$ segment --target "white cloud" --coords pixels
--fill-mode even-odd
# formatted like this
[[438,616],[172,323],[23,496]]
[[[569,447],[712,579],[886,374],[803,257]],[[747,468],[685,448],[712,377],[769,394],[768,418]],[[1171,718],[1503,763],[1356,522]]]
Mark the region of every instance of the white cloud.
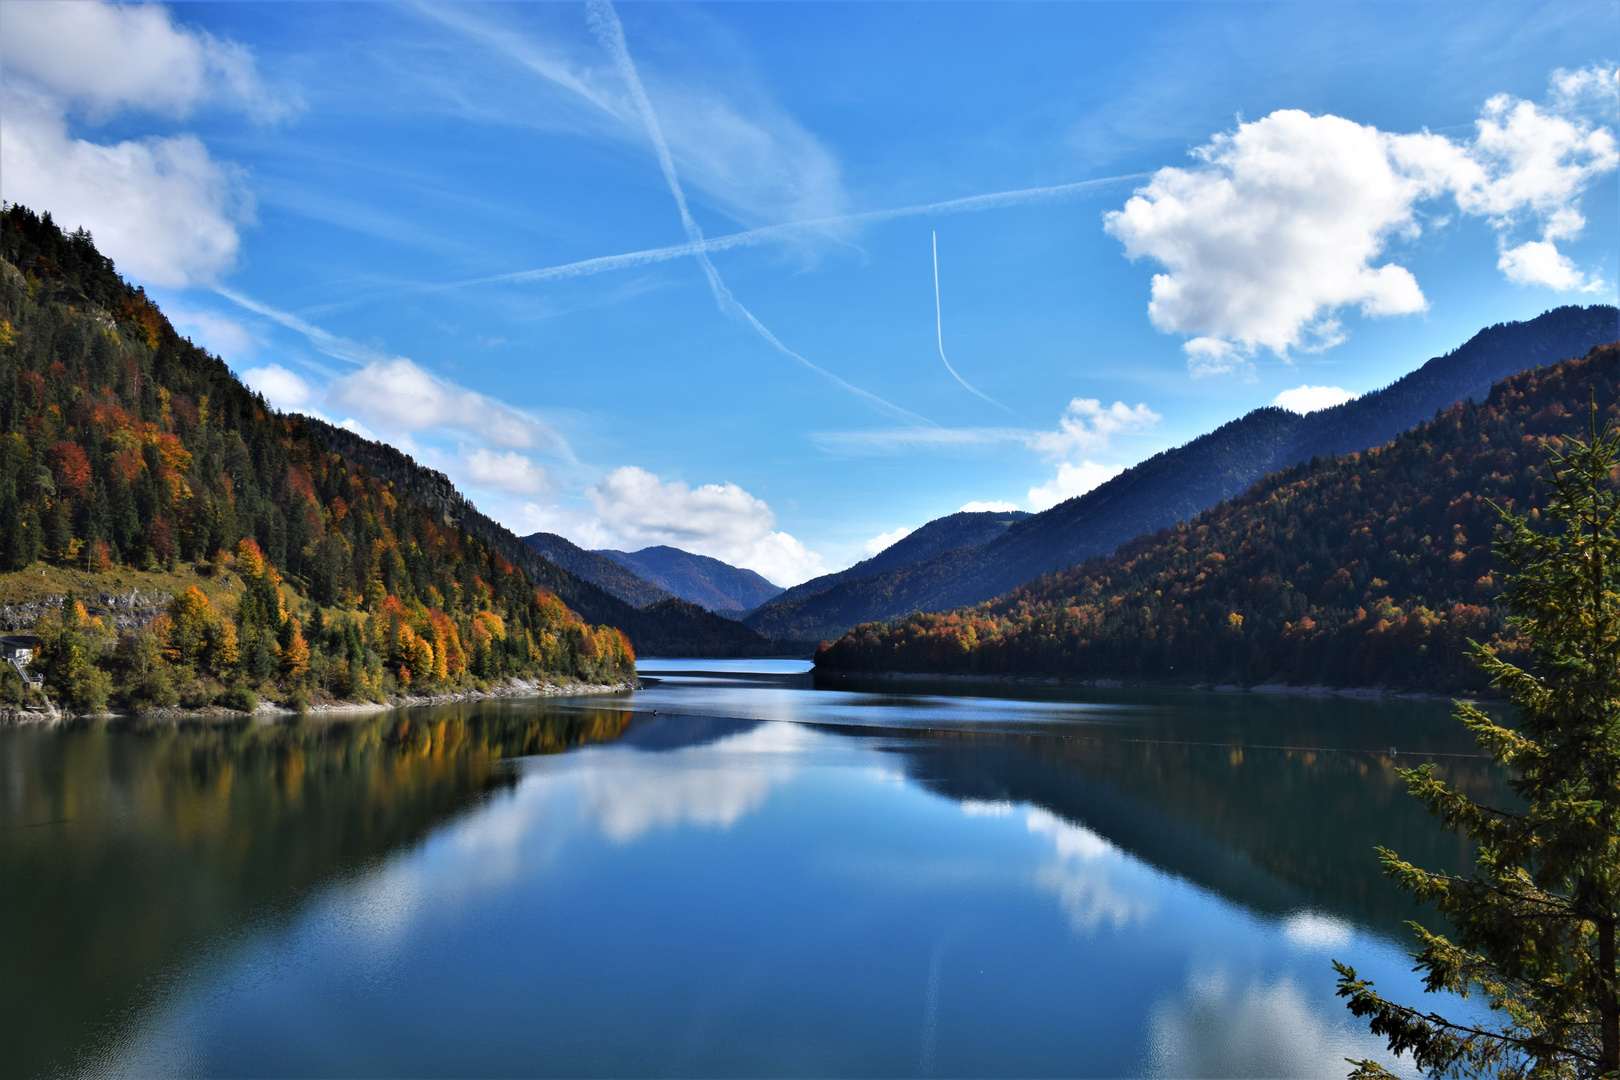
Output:
[[971,513],[984,512],[1002,512],[1017,511],[1021,508],[1014,503],[1003,500],[996,501],[971,501],[960,507],[958,512],[967,512]]
[[537,495],[551,489],[551,481],[546,469],[528,457],[513,451],[500,454],[484,448],[462,449],[458,463],[460,476],[471,486],[526,495]]
[[591,505],[604,530],[628,547],[666,544],[754,570],[776,584],[794,585],[825,572],[821,556],[787,533],[776,531],[776,517],[767,504],[733,483],[707,484],[693,489],[680,480],[666,481],[640,467],[623,466],[611,472],[588,491]]
[[[1283,109],[1219,135],[1192,153],[1201,163],[1192,168],[1163,168],[1119,210],[1106,214],[1105,230],[1122,242],[1129,259],[1149,258],[1166,269],[1152,278],[1149,318],[1161,331],[1185,334],[1189,367],[1196,376],[1235,370],[1264,347],[1279,356],[1331,347],[1345,338],[1336,313],[1355,307],[1368,317],[1414,313],[1428,305],[1411,271],[1385,258],[1390,243],[1420,234],[1419,206],[1448,195],[1463,214],[1484,217],[1498,233],[1502,270],[1512,281],[1567,290],[1602,287],[1556,249],[1556,241],[1572,239],[1585,228],[1578,201],[1591,182],[1620,163],[1613,134],[1580,111],[1594,96],[1611,101],[1612,72],[1554,72],[1551,109],[1499,94],[1484,103],[1473,140],[1458,142],[1428,133],[1396,135],[1338,117]],[[1540,230],[1539,241],[1512,243],[1512,233],[1531,225]]]
[[63,117],[9,89],[0,98],[0,198],[51,213],[60,226],[90,229],[100,250],[113,259],[122,273],[152,284],[176,289],[211,280],[234,264],[239,249],[238,225],[251,219],[251,203],[233,166],[213,160],[203,143],[193,135],[145,138],[106,145],[70,137]]
[[209,313],[192,311],[168,305],[166,311],[174,326],[197,344],[230,362],[237,362],[253,351],[255,342],[250,331],[236,321]]
[[1104,465],[1087,460],[1076,464],[1065,462],[1060,464],[1057,476],[1047,483],[1030,489],[1028,493],[1029,507],[1034,511],[1042,511],[1067,500],[1086,493],[1124,471],[1124,466]]
[[316,393],[307,381],[296,373],[276,364],[262,366],[241,372],[243,382],[266,397],[274,407],[285,412],[304,411],[315,401]]
[[1216,138],[1194,153],[1206,164],[1198,169],[1164,168],[1120,210],[1107,214],[1105,229],[1123,243],[1130,259],[1150,257],[1169,269],[1153,277],[1149,315],[1157,329],[1205,338],[1202,356],[1214,354],[1217,342],[1237,346],[1248,354],[1261,345],[1281,354],[1308,342],[1323,313],[1356,304],[1369,316],[1420,311],[1427,305],[1411,273],[1393,264],[1371,265],[1392,233],[1412,226],[1412,205],[1422,185],[1395,170],[1379,131],[1335,116],[1313,117],[1299,110],[1281,110]]
[[340,422],[336,426],[355,433],[365,439],[372,441],[380,441],[375,433],[353,418],[347,418]]
[[290,107],[267,92],[259,80],[251,53],[241,45],[175,25],[167,8],[156,4],[112,4],[96,0],[41,0],[5,6],[0,54],[8,79],[21,76],[72,107],[103,116],[124,108],[184,117],[209,100],[225,100],[267,117],[281,115]]
[[1027,442],[1037,434],[1024,429],[992,427],[974,428],[950,428],[918,425],[894,428],[814,433],[811,437],[821,449],[832,453],[853,454],[890,454],[917,451],[972,452],[1001,444]]
[[1151,426],[1162,419],[1143,403],[1131,408],[1119,400],[1105,409],[1097,399],[1074,398],[1061,417],[1057,431],[1036,433],[1027,440],[1030,448],[1049,458],[1065,457],[1072,453],[1106,448],[1114,435]]
[[123,272],[139,280],[174,289],[211,281],[234,264],[239,246],[238,227],[252,221],[252,204],[236,167],[215,160],[195,135],[136,138],[105,144],[70,135],[66,116],[78,111],[95,123],[126,110],[182,116],[207,103],[220,102],[269,118],[287,110],[260,85],[251,56],[242,46],[175,25],[167,9],[158,5],[117,5],[89,1],[4,4],[0,57],[5,82],[0,88],[0,197],[50,213],[65,228],[86,227]]
[[373,361],[359,370],[334,381],[328,389],[327,399],[332,405],[352,411],[367,425],[387,431],[414,432],[437,428],[449,428],[471,433],[498,446],[517,449],[564,448],[563,440],[552,428],[518,410],[436,376],[407,359],[399,357]]
[[863,545],[863,550],[868,558],[874,556],[910,534],[912,530],[905,527],[898,527],[891,531],[880,534],[866,541]]
[[1498,267],[1511,282],[1527,285],[1542,285],[1561,291],[1579,290],[1586,291],[1598,291],[1604,283],[1599,279],[1590,280],[1550,241],[1528,241],[1516,247],[1504,250],[1499,258]]
[[1274,405],[1296,413],[1303,414],[1334,406],[1356,399],[1359,395],[1350,392],[1338,387],[1322,386],[1313,386],[1307,384],[1279,393],[1273,400]]

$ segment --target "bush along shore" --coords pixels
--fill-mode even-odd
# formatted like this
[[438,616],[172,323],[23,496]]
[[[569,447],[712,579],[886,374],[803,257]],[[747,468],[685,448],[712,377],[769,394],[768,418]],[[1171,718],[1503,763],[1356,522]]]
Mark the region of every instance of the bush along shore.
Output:
[[396,596],[376,580],[365,598],[341,607],[325,607],[287,587],[253,539],[243,539],[232,553],[221,552],[194,568],[211,591],[195,584],[177,592],[148,621],[119,627],[108,613],[94,614],[71,592],[58,603],[38,603],[30,633],[38,638],[36,654],[20,673],[11,663],[0,668],[0,714],[12,719],[105,714],[243,713],[374,708],[500,697],[613,692],[635,685],[634,653],[622,633],[610,627],[590,627],[545,589],[523,597],[515,618],[510,597],[494,594],[478,574],[445,582],[449,597],[430,584],[426,598]]

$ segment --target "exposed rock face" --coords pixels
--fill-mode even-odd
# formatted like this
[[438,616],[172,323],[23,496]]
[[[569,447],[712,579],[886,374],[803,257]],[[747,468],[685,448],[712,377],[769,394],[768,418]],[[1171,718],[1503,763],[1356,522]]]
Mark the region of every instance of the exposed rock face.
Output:
[[[172,597],[169,593],[144,591],[134,588],[126,592],[105,592],[79,597],[89,614],[101,617],[115,631],[133,630],[144,626],[166,609]],[[0,606],[0,631],[13,632],[31,630],[44,612],[61,609],[65,599],[64,595],[52,595],[30,602]]]

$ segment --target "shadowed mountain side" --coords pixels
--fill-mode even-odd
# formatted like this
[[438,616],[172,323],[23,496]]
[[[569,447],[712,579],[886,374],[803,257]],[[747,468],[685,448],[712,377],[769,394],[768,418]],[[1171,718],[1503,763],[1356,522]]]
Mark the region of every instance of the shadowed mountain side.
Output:
[[602,550],[594,553],[618,564],[649,582],[679,597],[719,613],[735,617],[752,610],[781,593],[783,589],[752,570],[737,567],[714,558],[695,554],[669,546],[653,546],[631,553],[614,550]]
[[915,611],[936,612],[987,601],[1043,574],[1110,552],[1131,539],[1170,526],[1244,491],[1263,476],[1321,455],[1352,452],[1380,445],[1459,401],[1483,397],[1493,382],[1538,364],[1586,354],[1591,348],[1620,338],[1620,314],[1613,306],[1569,307],[1555,309],[1527,322],[1502,324],[1483,330],[1454,352],[1432,360],[1390,386],[1334,408],[1300,416],[1272,407],[1258,409],[1184,445],[1150,458],[1090,492],[1012,525],[1002,536],[980,546],[843,582],[843,589],[816,597],[793,597],[792,613],[777,621],[774,613],[791,598],[784,596],[746,621],[772,637],[831,638],[859,622],[893,620]]
[[600,553],[583,549],[560,535],[538,532],[521,538],[524,543],[552,562],[636,608],[641,608],[672,597],[671,592],[637,575],[632,569]]
[[1511,653],[1523,648],[1498,602],[1502,568],[1491,551],[1501,507],[1529,515],[1544,505],[1549,489],[1540,476],[1551,456],[1588,430],[1588,409],[1595,403],[1599,422],[1620,418],[1620,347],[1619,343],[1592,349],[1588,356],[1526,371],[1498,383],[1483,403],[1463,402],[1383,446],[1338,458],[1317,458],[1270,475],[1243,494],[1173,527],[1139,537],[1110,554],[1034,580],[993,601],[947,613],[916,613],[886,624],[863,624],[818,652],[818,669],[1117,679],[1252,685],[1278,683],[1445,692],[1484,690],[1486,680],[1468,655],[1471,640]]
[[523,569],[533,582],[551,591],[585,619],[614,626],[629,638],[638,656],[750,656],[773,652],[772,643],[755,631],[674,596],[639,609],[547,559],[505,528],[478,511],[443,474],[416,463],[410,456],[384,443],[369,441],[349,431],[312,418],[295,417],[335,451],[410,493],[411,497],[436,509],[447,522],[453,522]]
[[[819,577],[786,590],[742,621],[768,635],[788,639],[811,640],[819,637],[814,627],[837,618],[817,613],[806,617],[809,598],[830,593],[840,584],[924,561],[945,553],[984,544],[1004,534],[1010,526],[1031,516],[1023,511],[995,511],[987,512],[960,512],[930,521],[877,554],[842,571]],[[828,595],[828,607],[839,606],[839,597]]]

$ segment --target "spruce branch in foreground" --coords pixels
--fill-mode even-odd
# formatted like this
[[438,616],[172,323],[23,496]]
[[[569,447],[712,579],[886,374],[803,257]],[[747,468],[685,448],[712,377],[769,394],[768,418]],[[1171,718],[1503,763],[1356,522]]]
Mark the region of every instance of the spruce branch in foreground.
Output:
[[[1504,511],[1504,533],[1495,550],[1510,574],[1503,598],[1530,660],[1523,668],[1474,643],[1473,659],[1517,709],[1517,727],[1503,727],[1473,705],[1458,703],[1455,714],[1493,759],[1516,774],[1510,784],[1526,805],[1516,814],[1480,806],[1438,779],[1431,764],[1401,772],[1410,790],[1448,830],[1463,830],[1477,845],[1476,869],[1467,877],[1427,872],[1380,848],[1385,873],[1419,901],[1432,902],[1452,925],[1454,940],[1412,924],[1418,938],[1417,967],[1428,991],[1481,997],[1489,1007],[1489,1021],[1470,1024],[1388,1001],[1350,967],[1337,962],[1338,990],[1352,1012],[1430,1076],[1493,1076],[1545,1080],[1620,1076],[1620,998],[1617,994],[1616,925],[1620,918],[1620,492],[1616,486],[1620,433],[1611,419],[1600,427],[1595,402],[1587,441],[1571,440],[1548,461],[1544,479],[1553,491],[1537,520]],[[1386,1077],[1389,1073],[1372,1061],[1353,1061],[1355,1078]]]

